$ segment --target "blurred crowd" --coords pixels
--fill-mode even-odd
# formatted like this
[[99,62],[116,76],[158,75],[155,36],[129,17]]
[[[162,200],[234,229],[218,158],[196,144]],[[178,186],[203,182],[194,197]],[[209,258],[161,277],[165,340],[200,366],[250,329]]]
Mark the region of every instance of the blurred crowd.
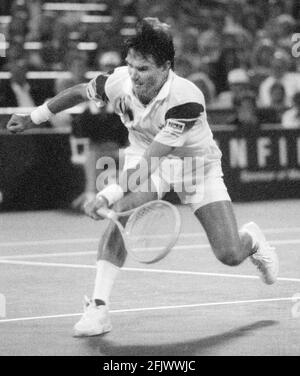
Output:
[[[109,70],[122,63],[124,57],[122,53],[122,43],[138,19],[147,16],[157,17],[171,25],[175,41],[176,53],[175,69],[179,74],[192,80],[204,93],[208,107],[212,109],[225,109],[232,108],[236,110],[235,117],[239,116],[241,107],[247,108],[244,102],[254,104],[256,113],[260,107],[269,108],[264,117],[266,122],[280,122],[285,111],[298,104],[297,95],[300,91],[300,57],[294,56],[292,52],[297,52],[293,35],[300,33],[300,0],[163,0],[115,0],[71,1],[79,3],[105,4],[107,8],[100,12],[90,11],[72,11],[56,12],[43,9],[44,0],[33,0],[29,2],[22,0],[8,1],[2,0],[0,7],[1,15],[11,15],[12,19],[1,32],[5,33],[9,46],[6,59],[1,59],[1,71],[14,71],[16,65],[22,66],[31,71],[72,71],[72,77],[67,80],[57,80],[52,93],[47,94],[53,94],[70,85],[86,80],[85,72],[96,70]],[[104,22],[81,22],[84,15],[101,15]],[[24,48],[26,42],[41,42],[41,48],[32,50]],[[77,47],[80,42],[94,43],[96,47],[90,50]],[[261,116],[256,114],[258,122]],[[37,97],[42,98],[39,92]]]

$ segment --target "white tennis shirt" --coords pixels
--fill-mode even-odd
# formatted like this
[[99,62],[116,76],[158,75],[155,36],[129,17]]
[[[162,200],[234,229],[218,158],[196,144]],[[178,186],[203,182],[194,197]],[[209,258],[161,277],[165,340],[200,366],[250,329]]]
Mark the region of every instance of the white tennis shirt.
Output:
[[146,106],[142,104],[134,94],[127,66],[116,68],[111,75],[100,74],[89,82],[87,89],[88,98],[95,101],[99,107],[108,101],[113,105],[115,110],[128,130],[130,147],[141,155],[153,140],[176,148],[172,154],[177,157],[196,156],[204,157],[208,163],[221,159],[221,153],[214,139],[207,120],[204,95],[192,82],[176,75],[171,69],[167,80],[156,97]]

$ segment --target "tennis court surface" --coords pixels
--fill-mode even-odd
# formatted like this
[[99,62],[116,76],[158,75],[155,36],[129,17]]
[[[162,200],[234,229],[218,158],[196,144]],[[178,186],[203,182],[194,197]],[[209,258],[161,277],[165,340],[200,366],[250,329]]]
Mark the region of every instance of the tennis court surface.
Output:
[[248,203],[236,203],[235,207],[239,225],[251,220],[256,221],[265,231],[267,237],[276,247],[280,261],[279,281],[273,286],[264,285],[256,275],[256,270],[248,260],[239,267],[226,267],[215,259],[202,229],[187,207],[179,207],[183,220],[181,236],[174,250],[163,260],[158,263],[146,266],[128,259],[113,291],[111,309],[113,325],[113,331],[103,336],[81,339],[72,337],[72,327],[81,315],[83,297],[92,293],[94,279],[97,242],[104,228],[104,222],[96,222],[82,215],[76,215],[66,211],[21,212],[0,213],[0,294],[1,299],[0,336],[0,355],[32,355],[169,356],[234,355],[300,355],[300,200]]

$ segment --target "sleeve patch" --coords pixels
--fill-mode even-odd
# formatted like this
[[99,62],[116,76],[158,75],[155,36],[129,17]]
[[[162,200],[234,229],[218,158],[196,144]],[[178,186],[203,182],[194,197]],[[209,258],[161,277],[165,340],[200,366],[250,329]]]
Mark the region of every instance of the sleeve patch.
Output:
[[171,134],[175,136],[179,136],[179,135],[183,134],[185,127],[185,123],[174,119],[168,119],[164,128],[164,131]]

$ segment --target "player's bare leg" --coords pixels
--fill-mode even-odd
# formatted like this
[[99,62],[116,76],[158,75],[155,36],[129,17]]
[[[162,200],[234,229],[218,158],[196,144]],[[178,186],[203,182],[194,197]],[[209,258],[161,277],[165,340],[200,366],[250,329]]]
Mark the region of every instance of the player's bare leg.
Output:
[[258,226],[252,222],[244,225],[239,232],[233,209],[233,204],[229,201],[218,201],[206,205],[196,210],[195,214],[197,218],[201,223],[205,230],[214,253],[219,260],[223,263],[230,266],[238,265],[250,256],[251,261],[256,265],[260,272],[263,280],[266,284],[271,284],[276,281],[278,273],[278,261],[277,256],[273,249],[269,245]]
[[[109,222],[107,228],[104,233],[99,244],[97,260],[97,269],[93,297],[91,301],[87,301],[85,305],[85,311],[81,319],[74,327],[74,336],[90,336],[102,334],[109,332],[112,328],[109,315],[109,298],[115,281],[119,273],[120,269],[124,264],[127,254],[121,234],[115,225]],[[115,205],[114,209],[119,212],[126,211],[139,206],[149,201],[157,199],[157,192],[135,192],[126,196]],[[120,221],[124,226],[128,218],[123,217]]]

